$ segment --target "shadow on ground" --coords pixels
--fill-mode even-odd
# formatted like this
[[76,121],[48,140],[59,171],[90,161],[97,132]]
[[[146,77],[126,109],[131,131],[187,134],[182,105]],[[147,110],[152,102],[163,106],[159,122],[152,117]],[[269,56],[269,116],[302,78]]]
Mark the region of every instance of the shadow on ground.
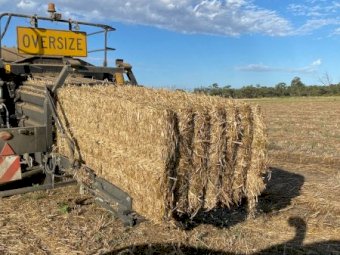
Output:
[[[300,218],[296,217],[289,219],[289,224],[295,228],[295,237],[291,240],[282,244],[272,246],[268,248],[252,254],[251,255],[281,254],[289,255],[304,254],[315,254],[340,255],[340,241],[333,240],[333,241],[318,242],[307,245],[302,245],[306,235],[306,223]],[[232,255],[243,255],[240,253],[234,253],[217,250],[207,249],[194,247],[179,243],[159,243],[155,244],[146,244],[126,247],[105,254],[108,255],[149,254],[182,254],[180,255],[189,254],[209,254],[213,255],[217,254]]]
[[[340,255],[340,241],[332,241],[318,242],[308,245],[303,245],[303,241],[306,233],[306,224],[301,218],[290,218],[289,223],[296,228],[296,235],[292,240],[282,244],[273,246],[252,254],[253,255],[278,254],[292,255],[301,254],[317,254]],[[207,254],[242,255],[241,253],[233,253],[217,250],[205,249],[188,246],[184,244],[178,243],[173,244],[169,243],[161,244],[146,244],[135,246],[126,247],[118,250],[107,253],[106,255],[113,255],[148,254]]]
[[283,209],[290,206],[292,199],[300,195],[300,192],[305,180],[304,176],[281,169],[270,167],[270,174],[267,181],[266,188],[262,193],[259,199],[257,210],[264,213],[269,213]]
[[[271,168],[271,177],[268,182],[265,190],[259,198],[258,208],[257,206],[258,213],[268,214],[285,208],[289,206],[293,198],[297,197],[300,193],[301,188],[304,183],[304,176],[276,168]],[[323,242],[318,242],[307,245],[302,245],[306,235],[306,222],[300,218],[296,217],[289,219],[289,224],[295,228],[295,237],[291,240],[282,244],[273,246],[255,253],[252,255],[269,254],[336,254],[340,255],[340,240],[327,241]],[[127,247],[107,253],[107,255],[112,254],[122,255],[129,254],[227,254],[242,255],[238,253],[229,253],[224,251],[218,250],[205,249],[189,246],[182,243],[157,243],[155,244],[145,244]],[[228,210],[220,208],[207,212],[202,212],[186,226],[187,231],[201,224],[210,224],[220,228],[227,228],[244,221],[247,217],[246,205],[241,207]]]
[[[270,168],[270,175],[266,178],[267,184],[265,189],[259,199],[257,207],[257,213],[269,213],[284,209],[290,205],[293,198],[297,197],[300,193],[301,188],[304,183],[304,177],[301,175],[277,168]],[[246,201],[244,201],[241,206],[233,208],[218,208],[208,211],[202,211],[197,214],[193,220],[185,219],[180,219],[181,227],[186,230],[191,230],[202,224],[208,224],[220,228],[228,228],[246,220],[248,216]]]

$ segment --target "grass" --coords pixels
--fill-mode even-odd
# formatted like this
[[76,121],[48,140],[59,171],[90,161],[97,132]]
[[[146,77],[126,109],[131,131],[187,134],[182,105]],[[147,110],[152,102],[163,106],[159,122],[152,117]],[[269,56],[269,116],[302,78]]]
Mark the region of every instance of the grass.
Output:
[[308,157],[316,157],[320,159],[333,161],[340,160],[340,134],[339,130],[340,126],[340,97],[324,97],[314,98],[282,98],[255,100],[249,102],[260,104],[264,113],[270,139],[270,152],[274,155],[292,155],[300,157],[302,159]]
[[[90,197],[79,195],[77,188],[71,187],[46,192],[45,197],[30,200],[22,195],[0,200],[0,254],[16,253],[25,254],[29,251],[34,254],[111,254],[179,254],[336,254],[340,254],[340,173],[339,169],[340,147],[340,97],[328,98],[300,98],[249,100],[262,106],[269,134],[270,148],[269,148],[272,176],[263,195],[259,198],[258,213],[254,219],[247,219],[244,208],[228,211],[206,213],[212,220],[201,219],[204,224],[197,224],[191,230],[183,231],[169,224],[160,225],[144,222],[133,228],[124,228],[120,222],[112,219],[109,213],[96,205]],[[73,210],[63,211],[63,205]]]
[[72,210],[68,203],[64,202],[60,203],[58,206],[59,210],[62,214],[66,214],[70,212]]

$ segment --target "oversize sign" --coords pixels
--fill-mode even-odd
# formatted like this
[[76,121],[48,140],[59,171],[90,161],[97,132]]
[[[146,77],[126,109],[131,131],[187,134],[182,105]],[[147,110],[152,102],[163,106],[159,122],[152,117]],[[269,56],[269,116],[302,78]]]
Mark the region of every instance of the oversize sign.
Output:
[[66,56],[87,57],[87,45],[86,34],[85,32],[81,32],[58,30],[47,29],[37,28],[21,27],[17,27],[17,40],[18,52],[22,54],[37,55],[62,56]]

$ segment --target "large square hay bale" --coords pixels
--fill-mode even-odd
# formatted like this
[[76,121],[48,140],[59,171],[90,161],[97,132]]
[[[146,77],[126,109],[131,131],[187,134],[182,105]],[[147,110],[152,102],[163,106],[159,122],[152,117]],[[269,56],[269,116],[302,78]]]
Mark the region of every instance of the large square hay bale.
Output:
[[[254,207],[256,199],[265,186],[261,175],[265,171],[266,155],[266,140],[262,118],[258,108],[246,104],[220,98],[163,90],[157,90],[138,87],[88,86],[69,86],[58,90],[58,105],[60,113],[78,147],[78,158],[94,170],[96,174],[106,179],[130,194],[133,199],[134,210],[147,218],[157,222],[183,215],[192,217],[201,209],[208,210],[218,206],[229,206],[240,203],[243,198],[248,198],[250,205]],[[64,154],[68,154],[63,138],[58,136],[59,151]]]

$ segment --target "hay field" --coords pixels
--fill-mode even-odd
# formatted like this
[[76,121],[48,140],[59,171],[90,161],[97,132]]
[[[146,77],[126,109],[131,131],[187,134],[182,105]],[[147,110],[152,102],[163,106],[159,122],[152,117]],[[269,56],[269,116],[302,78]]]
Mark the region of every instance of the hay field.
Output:
[[217,254],[340,254],[340,129],[340,96],[329,98],[303,98],[281,99],[249,100],[252,104],[259,104],[262,108],[269,131],[271,178],[263,195],[259,198],[258,213],[255,219],[248,219],[244,207],[227,212],[215,211],[200,215],[187,231],[180,230],[170,225],[161,225],[144,222],[131,229],[124,228],[119,221],[113,220],[107,212],[94,204],[91,197],[78,195],[76,187],[45,192],[39,192],[0,200],[0,254]]

